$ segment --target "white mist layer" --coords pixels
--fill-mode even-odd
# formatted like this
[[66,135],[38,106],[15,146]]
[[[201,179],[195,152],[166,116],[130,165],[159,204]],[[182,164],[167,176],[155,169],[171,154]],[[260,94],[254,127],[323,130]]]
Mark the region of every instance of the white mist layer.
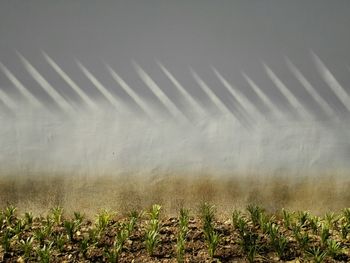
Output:
[[328,171],[341,173],[349,170],[350,144],[349,122],[320,122],[279,120],[274,122],[262,120],[248,129],[233,119],[231,115],[226,117],[208,116],[197,121],[180,123],[170,120],[151,121],[144,118],[135,118],[135,115],[119,115],[112,111],[103,110],[86,113],[75,113],[70,116],[56,115],[42,109],[18,111],[14,117],[1,117],[0,138],[0,170],[2,174],[20,174],[35,173],[85,175],[93,176],[106,175],[115,175],[127,173],[142,174],[200,173],[217,175],[240,174],[308,174]]

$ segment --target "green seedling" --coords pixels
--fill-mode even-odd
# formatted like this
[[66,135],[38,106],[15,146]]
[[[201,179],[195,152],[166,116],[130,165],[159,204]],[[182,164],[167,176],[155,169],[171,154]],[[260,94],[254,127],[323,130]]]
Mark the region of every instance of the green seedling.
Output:
[[106,228],[109,224],[110,223],[113,216],[114,215],[107,210],[104,210],[98,214],[97,217],[96,225],[99,230],[101,231],[106,229]]
[[81,225],[84,219],[84,215],[83,215],[79,212],[74,212],[74,220],[77,224],[79,226]]
[[343,216],[347,223],[350,224],[350,208],[347,208],[343,209],[342,214],[343,212]]
[[56,244],[57,249],[61,252],[63,252],[64,248],[64,245],[66,242],[64,235],[65,234],[60,234],[56,236],[55,239],[54,244]]
[[250,216],[251,219],[254,226],[260,225],[259,224],[261,216],[263,213],[263,209],[256,205],[251,204],[247,206],[247,211],[249,212]]
[[299,211],[298,213],[298,217],[299,223],[301,226],[305,225],[306,223],[310,217],[310,213],[306,211]]
[[11,225],[12,222],[15,218],[15,211],[18,209],[12,205],[8,205],[10,206],[6,207],[3,213],[4,213],[4,215],[7,225]]
[[257,234],[249,231],[245,232],[241,235],[238,243],[243,251],[244,254],[246,255],[248,262],[254,262],[259,252],[260,248],[259,242],[259,238],[258,234]]
[[150,228],[146,233],[146,238],[145,243],[146,249],[150,256],[153,256],[156,245],[159,243],[159,234],[157,230],[157,229]]
[[25,240],[21,240],[20,243],[20,247],[23,252],[23,255],[25,259],[29,259],[33,250],[33,238],[31,237],[29,237]]
[[63,208],[58,206],[51,209],[51,216],[55,224],[60,225],[62,222]]
[[27,225],[31,226],[33,222],[33,214],[31,212],[27,212],[24,214],[25,220],[26,225]]
[[42,247],[44,244],[44,242],[46,238],[46,233],[45,229],[43,229],[39,228],[34,231],[34,238]]
[[305,250],[306,255],[314,261],[312,262],[319,263],[320,263],[324,261],[327,255],[327,251],[322,251],[320,247],[312,247]]
[[83,239],[82,239],[79,246],[80,250],[84,257],[85,257],[89,246],[89,239],[85,238]]
[[347,237],[350,231],[350,224],[346,223],[345,223],[341,225],[340,229],[341,235],[343,239],[347,239]]
[[157,204],[154,204],[151,209],[149,214],[151,219],[159,219],[160,209],[161,211],[161,206]]
[[311,217],[310,216],[309,224],[311,228],[314,235],[318,234],[320,226],[321,226],[320,219],[319,217],[315,216]]
[[39,262],[44,263],[49,263],[50,261],[51,255],[51,251],[52,243],[51,243],[47,246],[45,245],[41,248],[39,247],[36,252],[37,252],[38,260]]
[[334,241],[336,240],[328,239],[327,242],[327,251],[328,255],[334,259],[342,253],[343,251],[339,242]]
[[176,254],[177,262],[181,263],[184,262],[185,251],[186,237],[188,232],[189,214],[189,210],[187,209],[181,208],[180,212],[179,221],[179,229],[177,237],[176,252]]
[[75,221],[73,221],[65,220],[63,224],[64,224],[64,227],[67,234],[67,236],[69,240],[73,240],[74,239],[74,235],[76,231],[77,227],[77,225]]
[[291,227],[292,219],[292,213],[291,213],[283,208],[282,210],[283,220],[284,225],[286,228],[290,228]]
[[327,240],[328,240],[331,235],[330,233],[329,226],[325,224],[324,223],[321,227],[321,234],[320,232],[321,241],[322,245],[326,245]]
[[8,253],[10,251],[11,237],[10,231],[7,229],[5,229],[3,234],[1,238],[1,245],[3,249],[4,253]]
[[201,210],[201,218],[203,225],[203,231],[207,242],[209,255],[213,258],[217,247],[219,243],[219,238],[220,240],[219,234],[215,231],[214,226],[215,211],[215,207],[210,205],[206,203],[204,203],[201,207],[200,212]]

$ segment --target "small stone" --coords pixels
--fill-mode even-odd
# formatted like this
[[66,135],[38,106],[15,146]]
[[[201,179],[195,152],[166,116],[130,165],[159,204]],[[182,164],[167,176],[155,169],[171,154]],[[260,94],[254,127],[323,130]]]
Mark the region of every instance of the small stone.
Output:
[[21,263],[25,263],[25,260],[21,257],[19,257],[16,262]]

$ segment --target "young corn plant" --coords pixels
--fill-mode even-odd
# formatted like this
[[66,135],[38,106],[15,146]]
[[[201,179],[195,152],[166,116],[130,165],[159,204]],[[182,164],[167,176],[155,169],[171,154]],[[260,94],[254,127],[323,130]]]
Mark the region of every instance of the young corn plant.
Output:
[[337,223],[340,218],[334,213],[333,212],[329,212],[325,214],[324,219],[324,220],[330,229],[333,229]]
[[283,208],[282,210],[283,220],[284,225],[286,228],[290,228],[291,226],[293,215],[292,213],[288,211]]
[[339,255],[343,253],[343,250],[340,243],[332,239],[328,239],[327,242],[327,251],[328,255],[334,259],[336,259]]
[[201,218],[203,225],[203,230],[208,247],[208,251],[211,258],[213,258],[218,245],[219,245],[220,237],[216,230],[214,228],[215,211],[215,207],[210,205],[206,203],[204,203],[201,207]]
[[109,224],[110,223],[113,216],[114,215],[107,210],[103,210],[97,215],[96,226],[99,231],[102,231],[106,229],[106,228]]
[[347,208],[343,209],[342,213],[343,215],[343,217],[348,224],[350,224],[350,208]]
[[55,237],[54,243],[56,246],[59,252],[63,252],[64,250],[64,246],[66,242],[65,235],[61,233],[62,234],[60,234],[56,236]]
[[51,242],[48,246],[46,245],[45,244],[42,248],[38,247],[36,251],[37,253],[38,258],[37,258],[40,263],[49,263],[51,258],[51,252],[52,244]]
[[58,225],[60,225],[62,222],[63,208],[59,206],[52,208],[51,211],[51,217],[54,223]]
[[274,247],[280,259],[283,260],[286,254],[288,246],[288,242],[287,238],[283,235],[282,234],[278,234],[277,238],[276,238],[274,243],[273,244]]
[[343,223],[340,228],[341,237],[346,240],[348,235],[350,232],[350,224],[348,223]]
[[331,235],[330,232],[328,224],[323,224],[321,227],[320,236],[321,240],[321,244],[324,246],[326,246],[327,241]]
[[310,213],[307,211],[299,211],[298,213],[298,217],[299,223],[301,226],[305,225],[308,220],[310,217]]
[[77,225],[76,221],[72,220],[73,221],[67,220],[66,219],[63,223],[68,239],[71,241],[74,239],[74,235],[77,229]]
[[20,240],[20,248],[23,252],[24,259],[29,260],[31,256],[31,254],[33,250],[33,238],[31,237],[29,237],[25,240]]
[[239,242],[238,243],[240,246],[247,259],[250,263],[254,262],[260,250],[259,237],[257,233],[254,233],[248,230],[240,234]]
[[320,218],[316,216],[312,216],[314,217],[310,217],[309,224],[313,234],[316,235],[319,233],[319,230],[321,226]]
[[160,239],[159,232],[159,227],[160,229],[159,222],[159,216],[161,208],[161,206],[156,204],[154,205],[153,205],[149,214],[150,216],[149,224],[148,225],[148,229],[146,230],[145,243],[146,249],[150,256],[153,256],[156,247],[159,242],[159,237]]
[[141,216],[142,213],[140,213],[137,211],[132,211],[131,213],[130,211],[129,217],[129,221],[127,225],[128,235],[129,237],[135,228],[136,224],[138,220]]
[[8,205],[10,206],[6,207],[3,213],[7,224],[9,227],[13,221],[14,221],[16,217],[15,215],[15,211],[18,209],[12,205]]
[[24,215],[25,220],[25,224],[29,226],[31,226],[33,222],[33,214],[30,212],[26,212]]
[[324,262],[325,259],[327,255],[327,251],[321,251],[323,250],[319,247],[311,247],[305,250],[305,252],[306,256],[310,258],[314,263],[320,263]]
[[4,252],[4,253],[8,253],[10,251],[11,241],[11,237],[10,230],[6,229],[5,229],[3,234],[1,238],[1,245]]
[[247,206],[247,211],[249,212],[250,216],[251,219],[254,226],[258,226],[259,225],[260,219],[264,211],[263,210],[263,209],[256,205],[251,204]]
[[179,222],[179,229],[177,237],[176,250],[176,254],[177,262],[182,263],[184,262],[185,252],[186,239],[188,232],[189,212],[189,210],[183,208],[182,207],[180,211]]
[[79,226],[81,225],[84,219],[84,215],[83,215],[79,212],[74,212],[74,220],[77,224]]

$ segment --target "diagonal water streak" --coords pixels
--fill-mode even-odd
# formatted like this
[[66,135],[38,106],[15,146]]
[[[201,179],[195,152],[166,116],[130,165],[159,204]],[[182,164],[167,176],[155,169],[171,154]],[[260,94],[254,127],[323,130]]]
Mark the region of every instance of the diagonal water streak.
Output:
[[216,75],[223,85],[238,102],[241,106],[243,108],[251,115],[249,116],[253,116],[258,119],[264,119],[264,117],[261,113],[252,102],[245,97],[241,92],[230,84],[218,71],[215,67],[212,67],[212,69]]
[[19,91],[29,102],[32,106],[37,107],[43,106],[42,105],[42,103],[28,91],[28,89],[24,87],[24,86],[9,69],[4,65],[0,62],[0,67],[2,71],[6,76]]
[[226,114],[230,116],[233,116],[236,120],[236,118],[232,113],[227,107],[217,96],[208,86],[198,75],[191,67],[190,70],[193,77],[197,83],[203,90],[214,104],[221,112],[221,113]]
[[202,107],[193,97],[177,80],[163,64],[158,61],[156,62],[165,74],[170,80],[173,84],[180,92],[187,101],[190,106],[195,109],[196,113],[200,115],[200,116],[205,114],[205,110]]
[[28,72],[37,82],[49,95],[59,106],[60,108],[66,112],[70,112],[74,110],[71,106],[66,100],[66,99],[59,94],[48,82],[30,63],[27,59],[24,58],[21,54],[17,52],[17,53]]
[[314,52],[311,52],[312,55],[318,70],[324,80],[328,85],[341,102],[342,102],[347,109],[349,112],[350,110],[350,99],[349,95],[345,92],[344,88],[343,88],[334,76],[322,61]]
[[17,106],[15,102],[1,89],[0,90],[0,101],[2,101],[9,109],[14,110],[18,107]]
[[254,91],[258,96],[275,116],[278,117],[283,117],[280,110],[278,109],[272,101],[261,89],[250,77],[243,72],[241,73],[245,79],[252,88]]
[[133,65],[135,68],[138,74],[142,80],[150,89],[153,93],[162,103],[172,115],[173,117],[177,119],[178,118],[182,120],[183,121],[187,121],[187,118],[177,107],[168,97],[158,86],[153,80],[136,62],[132,61]]
[[152,119],[152,115],[153,117],[155,115],[151,108],[147,105],[135,91],[131,89],[127,83],[112,69],[110,65],[106,64],[107,69],[113,78],[119,85],[135,102],[145,113],[146,115]]
[[84,102],[86,104],[91,108],[93,109],[97,109],[97,106],[83,90],[69,77],[67,73],[65,73],[59,65],[49,56],[44,52],[42,52],[42,53],[46,60],[56,72],[58,74],[59,74],[62,79],[77,93]]
[[285,57],[286,63],[289,68],[293,74],[303,86],[308,93],[315,99],[326,114],[330,117],[336,116],[336,114],[332,108],[329,105],[320,95],[316,90],[304,76],[300,71],[291,61],[288,57]]
[[[87,68],[82,65],[82,63],[77,60],[76,61],[76,62],[79,67],[85,75],[94,85],[102,94],[108,101],[108,102],[118,110],[120,110],[120,108],[123,103],[119,100],[116,99],[102,84]],[[125,109],[125,105],[123,105],[124,111]]]
[[304,118],[306,117],[308,119],[312,119],[312,117],[307,111],[306,112],[304,107],[298,100],[294,95],[294,94],[290,92],[288,88],[283,83],[272,70],[272,69],[268,67],[264,62],[263,64],[264,68],[267,74],[271,80],[275,85],[281,92],[285,97],[290,104],[295,108],[300,116]]

